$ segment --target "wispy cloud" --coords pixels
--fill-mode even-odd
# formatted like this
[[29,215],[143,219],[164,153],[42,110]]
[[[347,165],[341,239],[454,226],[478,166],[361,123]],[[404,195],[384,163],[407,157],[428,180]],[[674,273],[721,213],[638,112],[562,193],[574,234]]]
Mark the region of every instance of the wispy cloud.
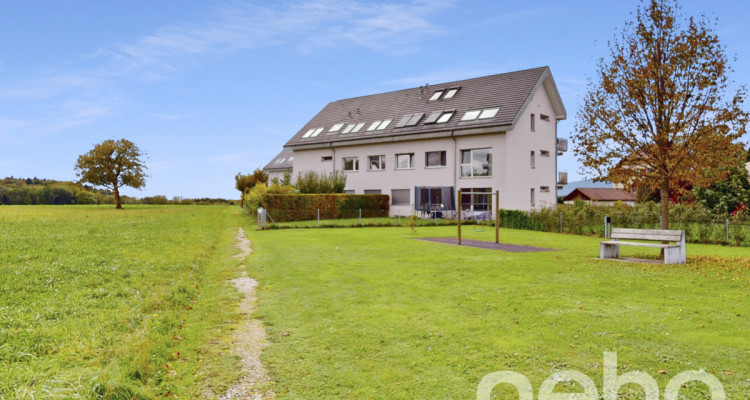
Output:
[[321,47],[358,46],[385,53],[396,54],[418,50],[418,43],[424,36],[439,34],[443,31],[427,19],[451,4],[445,1],[390,4],[324,0],[291,5],[283,9],[242,4],[221,7],[215,11],[209,19],[196,26],[170,26],[126,44],[120,44],[97,50],[96,55],[112,62],[115,67],[108,72],[114,75],[136,75],[142,78],[165,78],[186,63],[196,62],[202,58],[219,56],[257,48],[281,45],[290,45],[305,53]]
[[490,68],[471,66],[458,66],[456,67],[432,72],[424,75],[407,77],[395,79],[385,83],[397,87],[420,86],[426,84],[437,84],[475,77],[483,76],[496,73],[503,70],[498,70],[497,66]]

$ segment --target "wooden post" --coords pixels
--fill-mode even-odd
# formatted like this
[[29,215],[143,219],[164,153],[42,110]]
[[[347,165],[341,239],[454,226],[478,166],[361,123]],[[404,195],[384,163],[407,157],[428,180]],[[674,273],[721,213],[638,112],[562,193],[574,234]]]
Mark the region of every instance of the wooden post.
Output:
[[495,197],[495,228],[496,238],[495,243],[499,243],[499,190],[496,190]]
[[458,193],[458,204],[457,211],[458,209],[457,220],[457,228],[458,232],[457,237],[457,244],[461,246],[461,213],[462,205],[461,190],[459,189],[457,193]]

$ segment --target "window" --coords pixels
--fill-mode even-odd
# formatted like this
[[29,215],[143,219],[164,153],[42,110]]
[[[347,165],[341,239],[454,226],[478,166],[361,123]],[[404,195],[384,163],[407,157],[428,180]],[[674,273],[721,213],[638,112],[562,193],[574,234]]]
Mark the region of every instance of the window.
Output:
[[355,190],[345,190],[344,193],[347,194],[351,194],[351,195],[355,194]]
[[310,136],[311,137],[316,137],[325,129],[321,127],[314,130]]
[[535,190],[536,189],[532,188],[530,190],[530,202],[531,206],[534,206],[535,204]]
[[355,124],[348,124],[344,129],[342,132],[342,134],[347,134],[351,132],[355,126]]
[[461,87],[454,87],[456,88],[451,88],[448,90],[443,98],[445,100],[453,98],[456,94],[460,88]]
[[549,116],[544,114],[540,114],[540,120],[548,122],[550,121],[550,117]]
[[466,210],[467,209],[471,211],[488,211],[492,209],[491,205],[492,203],[492,192],[491,188],[461,188],[461,195],[462,209]]
[[406,153],[404,154],[396,154],[396,169],[413,169],[413,161],[414,153]]
[[392,205],[410,205],[410,189],[392,189],[391,193],[391,197]]
[[471,111],[467,111],[461,119],[461,121],[466,121],[473,120],[477,119],[479,115],[481,112],[481,110],[469,110]]
[[446,112],[445,112],[440,116],[436,122],[437,123],[444,123],[448,122],[455,112],[453,111],[448,111]]
[[535,114],[531,114],[530,117],[530,128],[531,132],[534,132],[535,130]]
[[549,192],[549,186],[541,186],[540,188],[540,192],[546,193]]
[[490,109],[486,109],[482,110],[478,118],[481,119],[487,119],[494,118],[497,114],[499,110],[499,108],[488,108]]
[[545,157],[549,157],[550,155],[549,151],[544,150],[540,150],[540,156]]
[[435,151],[431,152],[425,152],[425,168],[446,167],[446,151]]
[[290,156],[287,160],[287,162],[293,162],[294,157],[292,156],[291,158]]
[[332,161],[332,156],[324,156],[320,158],[322,162]]
[[531,169],[535,169],[535,153],[536,152],[532,151],[530,153],[530,167]]
[[328,133],[335,133],[339,131],[344,125],[344,123],[336,123],[329,129]]
[[435,101],[439,99],[443,93],[445,91],[443,89],[435,91],[429,100],[430,101]]
[[379,195],[381,194],[381,190],[379,189],[373,189],[367,190],[368,189],[364,190],[364,194],[367,195]]
[[358,157],[344,157],[343,160],[343,166],[344,171],[352,172],[353,171],[358,171],[359,169]]
[[424,113],[419,113],[415,114],[405,114],[402,118],[395,126],[397,128],[413,126],[417,125],[420,120],[424,115]]
[[435,111],[430,114],[425,120],[424,124],[443,123],[448,122],[455,112],[455,110],[442,110],[440,111]]
[[467,111],[461,119],[461,121],[471,121],[479,119],[490,119],[495,117],[499,111],[500,107],[494,107],[496,108],[491,108]]
[[379,120],[372,123],[367,129],[368,132],[373,131],[381,131],[387,128],[387,127],[392,121],[392,119],[388,119],[386,120]]
[[384,170],[385,168],[385,156],[383,155],[378,155],[374,156],[369,156],[368,159],[369,170]]
[[491,176],[491,149],[470,149],[470,150],[461,150],[461,177],[470,177]]
[[356,133],[360,131],[365,124],[364,122],[361,122],[355,125],[351,132],[352,133]]
[[279,160],[278,158],[274,164],[280,164],[284,162],[285,161],[287,160],[284,158],[280,158]]

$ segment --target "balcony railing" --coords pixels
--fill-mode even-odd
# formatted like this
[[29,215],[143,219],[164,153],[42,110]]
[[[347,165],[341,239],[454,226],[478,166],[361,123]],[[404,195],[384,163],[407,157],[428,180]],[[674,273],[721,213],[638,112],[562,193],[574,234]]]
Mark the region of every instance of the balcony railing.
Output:
[[557,138],[556,141],[556,145],[557,155],[561,155],[568,150],[568,140],[563,138]]

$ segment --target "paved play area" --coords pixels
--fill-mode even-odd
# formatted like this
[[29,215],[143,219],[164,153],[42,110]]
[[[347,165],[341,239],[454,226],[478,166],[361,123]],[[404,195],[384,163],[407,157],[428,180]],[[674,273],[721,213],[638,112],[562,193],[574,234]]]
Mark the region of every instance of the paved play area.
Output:
[[[480,248],[506,251],[509,252],[530,252],[553,251],[557,251],[556,249],[552,249],[539,247],[529,246],[498,243],[483,241],[466,239],[462,239],[461,246]],[[439,237],[437,238],[422,238],[417,240],[421,240],[446,244],[457,245],[457,238],[453,237]]]

